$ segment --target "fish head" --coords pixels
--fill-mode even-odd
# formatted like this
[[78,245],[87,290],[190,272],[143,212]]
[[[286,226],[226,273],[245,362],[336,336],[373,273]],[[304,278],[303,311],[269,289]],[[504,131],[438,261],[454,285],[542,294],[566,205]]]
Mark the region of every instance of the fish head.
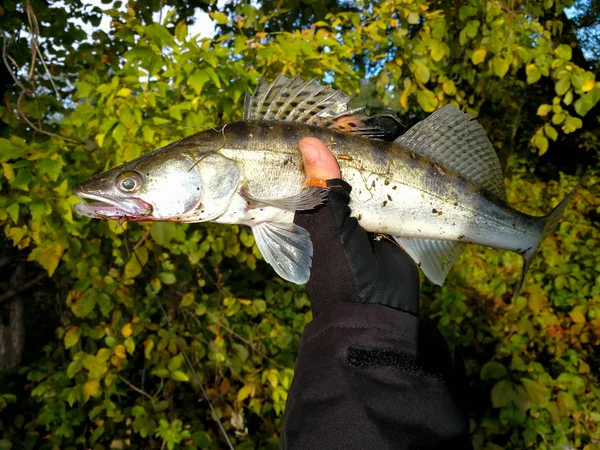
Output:
[[173,143],[168,146],[100,174],[95,175],[73,189],[73,194],[79,198],[90,201],[74,205],[75,213],[92,218],[134,221],[169,221],[196,222],[210,220],[224,211],[239,183],[241,173],[236,164],[218,153],[219,148],[213,132],[203,132]]
[[100,174],[95,175],[73,189],[73,194],[79,198],[92,201],[76,204],[73,209],[79,214],[94,218],[137,221],[146,220],[167,220],[174,219],[194,209],[200,202],[200,174],[187,154],[165,150],[152,153]]

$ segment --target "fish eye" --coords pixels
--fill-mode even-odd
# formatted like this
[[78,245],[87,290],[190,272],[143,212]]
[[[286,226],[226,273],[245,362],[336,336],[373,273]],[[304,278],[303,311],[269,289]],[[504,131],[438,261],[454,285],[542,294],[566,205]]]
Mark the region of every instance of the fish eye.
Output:
[[117,185],[120,190],[126,192],[132,192],[137,190],[141,187],[142,181],[141,176],[134,172],[126,172],[122,174],[117,178]]

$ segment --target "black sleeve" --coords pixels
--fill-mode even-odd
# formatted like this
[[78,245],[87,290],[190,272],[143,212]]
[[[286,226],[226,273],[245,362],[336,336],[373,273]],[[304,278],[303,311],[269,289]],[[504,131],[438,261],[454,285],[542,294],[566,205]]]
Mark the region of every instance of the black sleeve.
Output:
[[287,449],[472,449],[468,433],[468,419],[465,413],[464,385],[460,382],[446,343],[435,327],[429,325],[410,314],[383,305],[342,303],[326,309],[307,325],[302,336],[294,378],[288,396],[283,425],[282,447]]

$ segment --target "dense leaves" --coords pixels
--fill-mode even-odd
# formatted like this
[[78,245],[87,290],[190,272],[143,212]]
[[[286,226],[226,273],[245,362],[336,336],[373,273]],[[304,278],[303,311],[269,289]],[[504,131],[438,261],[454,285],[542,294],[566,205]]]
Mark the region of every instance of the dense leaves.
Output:
[[[21,85],[12,85],[0,114],[7,127],[0,143],[0,225],[6,240],[28,259],[19,263],[31,275],[46,270],[51,280],[30,299],[35,309],[60,304],[54,335],[27,364],[0,377],[0,446],[7,448],[223,448],[224,444],[206,403],[202,403],[176,336],[180,338],[232,440],[242,448],[275,448],[300,333],[310,316],[304,288],[282,282],[263,261],[248,230],[233,226],[161,223],[117,225],[73,216],[71,188],[89,176],[197,131],[241,118],[243,97],[263,75],[271,79],[279,73],[316,77],[357,96],[363,104],[396,108],[411,123],[449,101],[482,119],[507,168],[509,201],[528,214],[547,214],[580,180],[574,165],[556,158],[598,162],[600,83],[578,46],[563,11],[569,3],[550,1],[513,4],[479,0],[462,4],[407,0],[362,4],[326,15],[316,9],[295,22],[273,10],[239,2],[211,15],[222,31],[213,39],[189,36],[184,9],[165,9],[162,21],[152,20],[153,2],[94,11],[111,19],[110,34],[101,32],[77,52],[72,44],[85,38],[67,29],[71,47],[63,59],[42,39],[51,35],[40,16],[40,37],[50,72],[38,60],[32,74],[9,63]],[[600,389],[597,376],[600,362],[595,351],[600,339],[599,190],[597,170],[586,167],[588,173],[556,233],[542,245],[519,298],[510,300],[521,266],[519,256],[475,247],[466,252],[442,289],[424,283],[423,304],[453,344],[463,345],[471,384],[472,434],[477,448],[598,448]],[[20,35],[28,5],[34,14],[43,5],[12,3],[6,53],[27,69],[28,34]],[[162,318],[156,300],[164,303],[175,330]],[[56,80],[61,102],[51,102],[54,95],[48,72]],[[556,174],[550,183],[536,176]],[[307,9],[300,1],[294,11]],[[557,169],[570,170],[558,178]]]

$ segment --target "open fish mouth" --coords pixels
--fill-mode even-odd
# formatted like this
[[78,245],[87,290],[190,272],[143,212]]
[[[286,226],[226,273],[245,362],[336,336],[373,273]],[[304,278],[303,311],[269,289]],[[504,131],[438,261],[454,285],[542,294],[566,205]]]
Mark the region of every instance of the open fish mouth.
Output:
[[138,198],[125,198],[113,199],[109,197],[85,192],[78,186],[73,189],[73,194],[80,199],[89,200],[93,200],[90,202],[84,202],[78,203],[73,206],[75,212],[81,215],[93,218],[120,220],[122,219],[134,221],[139,220],[149,220],[148,216],[153,212],[153,206]]

